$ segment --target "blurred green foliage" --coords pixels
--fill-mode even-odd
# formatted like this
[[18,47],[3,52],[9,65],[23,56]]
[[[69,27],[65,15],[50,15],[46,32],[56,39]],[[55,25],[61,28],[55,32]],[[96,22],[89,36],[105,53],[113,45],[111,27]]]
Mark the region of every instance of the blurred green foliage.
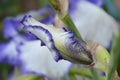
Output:
[[9,77],[7,76],[10,76],[11,71],[13,68],[14,67],[7,65],[9,64],[0,64],[0,80],[5,80]]
[[19,7],[19,0],[0,0],[0,22],[4,17],[14,15],[20,12],[18,11],[20,10]]
[[[14,16],[20,13],[22,13],[22,8],[21,10],[22,6],[21,8],[22,4],[28,5],[28,3],[23,3],[22,0],[0,0],[0,21],[1,21],[7,16]],[[47,1],[49,0],[38,0],[39,3],[37,3],[38,5],[38,10],[41,6],[42,7],[49,2]],[[35,0],[30,0],[33,1]],[[36,6],[37,6],[37,5],[36,4]]]

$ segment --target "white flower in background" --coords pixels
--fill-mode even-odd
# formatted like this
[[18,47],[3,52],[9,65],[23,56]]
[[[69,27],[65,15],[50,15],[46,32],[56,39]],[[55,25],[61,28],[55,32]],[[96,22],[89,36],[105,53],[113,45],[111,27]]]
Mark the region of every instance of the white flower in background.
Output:
[[110,48],[110,44],[112,40],[114,33],[116,33],[118,29],[118,25],[116,21],[109,15],[103,10],[99,7],[96,7],[96,5],[94,5],[89,2],[85,0],[80,0],[79,2],[75,3],[76,4],[72,6],[76,8],[72,11],[70,11],[70,14],[72,19],[80,33],[83,39],[87,40],[91,40],[94,41],[107,48]]

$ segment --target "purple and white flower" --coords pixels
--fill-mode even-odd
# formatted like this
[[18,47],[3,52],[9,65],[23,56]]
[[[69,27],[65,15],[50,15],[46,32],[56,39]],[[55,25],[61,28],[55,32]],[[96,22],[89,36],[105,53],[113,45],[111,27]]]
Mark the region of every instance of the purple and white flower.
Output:
[[[27,16],[27,17],[23,19],[22,23],[25,25],[23,27],[20,22],[24,16],[24,14],[19,15],[14,18],[10,17],[5,19],[3,29],[4,36],[6,39],[10,39],[9,42],[4,43],[0,43],[0,63],[8,63],[11,65],[18,66],[20,70],[24,73],[33,73],[37,75],[43,75],[52,79],[54,78],[55,79],[60,77],[67,73],[70,67],[71,67],[71,63],[65,60],[60,60],[59,62],[55,62],[51,56],[51,51],[56,61],[57,61],[64,58],[73,62],[77,62],[77,63],[81,62],[85,64],[89,64],[92,62],[92,58],[90,53],[83,48],[86,48],[84,41],[80,41],[76,38],[74,36],[72,32],[67,30],[67,31],[62,28],[60,29],[53,27],[53,25],[49,25],[54,23],[55,12],[54,11],[50,6],[46,6],[46,7],[39,11],[31,11],[25,14],[33,16],[31,17]],[[112,18],[102,10],[91,3],[94,3],[99,6],[101,6],[103,2],[100,1],[102,0],[76,0],[76,3],[74,0],[70,0],[70,4],[69,11],[71,17],[73,21],[77,27],[83,38],[84,39],[86,39],[94,41],[102,45],[107,48],[108,48],[112,39],[112,35],[117,31],[118,26],[114,19]],[[32,34],[21,33],[21,29],[23,28],[27,31],[31,32]],[[79,52],[84,52],[85,50],[85,54],[81,53],[79,55]],[[42,46],[39,44],[44,44],[43,43],[47,46]],[[35,39],[38,37],[41,41]]]
[[89,50],[86,49],[86,43],[84,41],[80,40],[77,39],[72,32],[73,31],[67,31],[62,28],[57,28],[52,25],[46,25],[41,23],[33,18],[31,17],[33,16],[27,15],[26,15],[21,22],[24,26],[23,29],[26,31],[31,33],[40,39],[49,49],[52,53],[53,57],[54,57],[55,61],[57,61],[61,59],[65,59],[70,61],[72,62],[86,64],[91,64],[93,60],[92,61],[92,56]]
[[[20,21],[24,15],[25,14],[22,14],[14,18],[10,17],[5,19],[4,21],[3,32],[6,39],[9,39],[9,42],[3,43],[0,44],[0,62],[3,63],[9,63],[9,64],[19,68],[23,73],[28,74],[35,74],[39,76],[43,76],[47,77],[51,79],[56,79],[61,77],[65,75],[69,70],[72,65],[71,63],[65,60],[62,60],[58,62],[55,62],[51,55],[50,51],[44,46],[40,46],[41,42],[42,41],[36,40],[36,37],[32,35],[23,33],[23,31],[21,34],[21,29],[23,25],[21,25]],[[51,12],[51,8],[49,8],[48,6],[39,11],[31,12],[33,11],[26,13],[29,14],[30,14],[36,18],[43,23],[48,24],[52,23],[53,21],[53,19],[51,15],[53,12],[53,10],[49,16],[48,14],[50,10]],[[9,30],[8,28],[9,26]],[[44,15],[45,14],[47,15]]]

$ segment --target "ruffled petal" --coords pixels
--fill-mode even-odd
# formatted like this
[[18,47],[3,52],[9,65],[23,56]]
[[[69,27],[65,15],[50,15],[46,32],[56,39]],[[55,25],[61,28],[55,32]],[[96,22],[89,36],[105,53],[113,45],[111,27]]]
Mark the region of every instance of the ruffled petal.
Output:
[[20,63],[20,67],[23,72],[28,74],[29,73],[33,73],[37,75],[45,75],[47,77],[56,79],[54,78],[60,78],[58,77],[64,76],[65,73],[67,73],[71,65],[71,63],[67,61],[63,60],[62,60],[58,62],[56,62],[54,61],[50,52],[46,46],[41,47],[39,44],[42,42],[38,41],[30,41],[32,42],[27,42],[22,46],[19,48],[22,53],[21,55],[20,53],[20,57],[19,60],[21,64]]
[[29,15],[28,16],[26,15],[21,22],[24,26],[24,28],[23,29],[33,34],[37,37],[43,42],[45,43],[45,44],[50,50],[53,54],[52,54],[55,60],[58,61],[58,60],[63,58],[64,56],[64,59],[70,60],[70,61],[79,63],[88,64],[92,63],[92,58],[91,53],[87,50],[85,46],[87,45],[84,44],[83,46],[84,41],[80,41],[74,37],[74,34],[70,31],[64,31],[64,29],[62,28],[56,28],[52,25],[46,25],[39,22],[34,19]]
[[[27,31],[32,32],[30,31],[34,31],[32,33],[37,37],[48,46],[48,47],[53,54],[52,54],[55,60],[57,61],[62,58],[61,57],[59,54],[60,54],[58,50],[56,48],[54,44],[54,43],[51,33],[50,34],[49,29],[54,35],[54,33],[51,28],[53,28],[54,31],[54,28],[51,24],[50,27],[47,26],[39,22],[32,18],[32,16],[25,16],[21,22],[21,23],[25,25],[24,29]],[[41,34],[42,35],[37,35],[37,34]],[[45,27],[40,27],[43,26]]]
[[52,7],[49,6],[51,5],[48,5],[46,6],[41,9],[36,11],[37,10],[33,10],[28,12],[24,14],[21,14],[15,17],[8,17],[4,19],[3,24],[3,34],[5,38],[11,38],[12,36],[12,38],[17,35],[18,35],[18,34],[23,36],[23,37],[28,39],[29,40],[34,40],[37,38],[31,34],[24,34],[24,32],[21,32],[21,28],[22,26],[20,22],[21,20],[24,16],[26,14],[32,15],[33,17],[43,23],[48,24],[52,24],[54,21],[55,12],[52,8]]

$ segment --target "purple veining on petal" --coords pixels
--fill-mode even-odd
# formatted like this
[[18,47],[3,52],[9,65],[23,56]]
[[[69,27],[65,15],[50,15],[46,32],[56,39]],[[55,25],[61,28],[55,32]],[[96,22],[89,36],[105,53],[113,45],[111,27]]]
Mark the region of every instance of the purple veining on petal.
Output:
[[[86,48],[86,43],[83,41],[78,39],[74,36],[72,32],[70,32],[68,33],[72,35],[69,36],[69,38],[65,45],[66,45],[66,49],[70,52],[68,53],[71,54],[73,58],[77,60],[79,63],[79,61],[84,64],[91,64],[93,60],[92,57],[92,53],[91,55],[90,50],[89,52]],[[79,53],[80,54],[85,54],[87,56],[89,60],[84,60],[80,59]],[[75,56],[75,57],[74,58],[74,56]]]
[[25,19],[29,16],[25,15],[21,21],[22,24],[25,25],[23,23],[28,19]]
[[63,28],[63,29],[66,33],[68,30],[64,27]]
[[47,34],[49,38],[50,43],[51,41],[51,46],[52,50],[54,50],[56,54],[55,59],[54,57],[55,61],[59,62],[58,61],[61,59],[63,59],[59,52],[56,48],[54,42],[54,41],[51,34],[50,33],[50,32],[42,27],[38,26],[31,26],[29,27],[36,28],[37,28],[43,31],[43,33],[44,31],[46,35]]
[[45,46],[45,43],[43,42],[41,42],[41,46]]
[[22,43],[21,41],[18,45],[16,42],[16,49],[18,53],[18,54],[22,53],[19,49],[20,46],[24,45],[23,41]]
[[[44,27],[38,26],[30,26],[32,25],[27,26],[23,23],[26,22],[28,19],[29,18],[33,16],[29,15],[27,16],[26,14],[21,22],[24,26],[24,30],[28,28],[35,28],[40,30],[45,33],[48,37],[51,44],[51,49],[55,51],[56,55],[55,58],[54,56],[55,61],[60,61],[58,60],[62,59],[62,57],[59,52],[56,48],[54,42],[54,41],[51,34],[48,30],[43,28]],[[42,42],[44,42],[43,40]]]

